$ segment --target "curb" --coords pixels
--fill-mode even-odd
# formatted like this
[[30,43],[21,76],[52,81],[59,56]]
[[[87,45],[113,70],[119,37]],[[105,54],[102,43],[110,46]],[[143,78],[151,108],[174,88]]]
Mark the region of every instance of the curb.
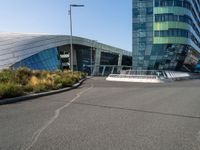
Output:
[[82,79],[77,83],[71,86],[72,87],[61,88],[63,89],[54,90],[46,92],[45,92],[34,94],[27,95],[13,98],[3,99],[5,100],[0,100],[0,105],[9,104],[18,102],[23,101],[30,100],[32,99],[41,97],[55,94],[71,90],[77,88],[87,79],[89,78],[85,78],[83,79]]

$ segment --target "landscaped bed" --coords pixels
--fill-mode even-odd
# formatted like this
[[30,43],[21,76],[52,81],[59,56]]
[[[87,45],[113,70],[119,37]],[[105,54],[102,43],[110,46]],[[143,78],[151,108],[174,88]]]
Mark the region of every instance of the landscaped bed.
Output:
[[7,98],[9,98],[26,95],[34,93],[38,93],[43,92],[60,89],[62,88],[69,87],[76,83],[80,80],[86,77],[86,74],[81,72],[72,72],[67,70],[65,71],[45,71],[31,70],[27,68],[23,67],[16,70],[7,69],[0,71],[0,100]]

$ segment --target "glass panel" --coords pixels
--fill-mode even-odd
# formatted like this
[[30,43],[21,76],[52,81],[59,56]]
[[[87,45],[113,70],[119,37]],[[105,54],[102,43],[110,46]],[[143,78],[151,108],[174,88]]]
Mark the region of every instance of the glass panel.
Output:
[[58,56],[58,52],[57,48],[50,48],[52,49],[48,49],[40,52],[36,54],[18,62],[11,67],[13,68],[17,68],[21,66],[27,67],[31,69],[40,70],[50,70],[48,71],[60,69],[60,61]]

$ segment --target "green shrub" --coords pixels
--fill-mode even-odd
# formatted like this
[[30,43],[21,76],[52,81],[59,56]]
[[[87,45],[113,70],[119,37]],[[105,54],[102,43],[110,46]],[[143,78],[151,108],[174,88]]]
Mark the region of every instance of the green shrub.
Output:
[[71,86],[76,83],[81,79],[87,76],[85,75],[87,74],[80,72],[72,72],[68,70],[63,71],[56,71],[52,72],[48,71],[31,70],[27,68],[23,67],[16,70],[7,69],[0,71],[0,98],[7,98],[19,96],[24,94],[27,93],[36,92],[34,93],[44,92],[50,90],[54,90],[62,88]]
[[36,85],[35,84],[33,91],[36,93],[44,92],[48,90],[47,89],[45,85],[46,84],[40,83]]
[[40,76],[37,78],[42,79],[46,79],[48,74],[50,73],[47,71],[42,70],[41,72],[40,70]]
[[54,84],[52,83],[45,82],[47,83],[43,83],[47,91],[48,90],[52,90],[54,86]]
[[28,82],[30,79],[32,75],[32,71],[29,69],[25,67],[23,67],[18,69],[17,68],[15,75],[16,79],[18,83],[24,85],[28,84]]
[[12,83],[15,79],[14,78],[14,71],[13,71],[9,69],[5,69],[1,71],[0,74],[0,83],[7,83],[12,81]]
[[77,80],[79,80],[86,77],[87,76],[86,73],[80,72],[74,72],[74,74],[73,75],[79,79]]
[[60,76],[56,76],[54,79],[54,84],[57,85],[58,84],[62,84],[62,77]]
[[79,74],[81,74],[81,78],[86,78],[87,74],[82,72]]
[[54,90],[56,90],[62,88],[62,77],[57,75],[58,76],[55,76],[53,80],[54,80],[53,89]]
[[3,98],[10,98],[19,96],[23,95],[23,90],[21,86],[15,83],[3,83],[5,84],[0,84],[0,97]]
[[67,77],[63,77],[65,78],[62,78],[62,87],[67,87],[71,86],[76,82],[71,78]]
[[33,92],[34,88],[34,86],[30,84],[28,84],[23,87],[24,92],[31,93],[29,92]]
[[54,84],[52,88],[54,90],[56,90],[62,88],[62,83],[57,83],[59,84]]
[[71,80],[75,83],[76,83],[80,80],[79,77],[78,77],[74,75],[71,77]]

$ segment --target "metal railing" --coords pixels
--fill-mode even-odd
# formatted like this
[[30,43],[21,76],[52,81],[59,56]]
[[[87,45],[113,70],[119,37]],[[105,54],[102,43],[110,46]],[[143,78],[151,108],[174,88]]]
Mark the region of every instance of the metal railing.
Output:
[[89,75],[100,76],[107,76],[111,74],[120,74],[121,70],[130,70],[133,68],[130,66],[126,66],[110,65],[86,65],[85,67],[84,65],[83,71],[88,73]]
[[165,81],[186,79],[190,78],[190,74],[186,72],[170,71],[151,70],[121,70],[120,74],[111,74],[107,77],[114,79],[119,79],[123,78],[125,80],[129,79],[138,80],[142,79],[147,80],[157,80],[162,81],[167,80]]
[[109,77],[116,78],[123,78],[138,79],[157,79],[159,78],[155,75],[133,75],[119,74],[110,74]]

